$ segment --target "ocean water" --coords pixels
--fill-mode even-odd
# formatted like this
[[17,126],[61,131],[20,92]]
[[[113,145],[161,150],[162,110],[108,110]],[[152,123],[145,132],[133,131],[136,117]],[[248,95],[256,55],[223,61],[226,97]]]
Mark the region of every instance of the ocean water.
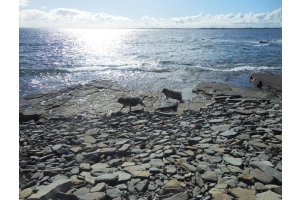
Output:
[[43,93],[80,83],[84,84],[93,80],[111,80],[131,89],[162,92],[163,87],[183,92],[184,100],[193,97],[192,90],[198,83],[205,81],[212,81],[226,83],[242,87],[252,87],[248,79],[250,74],[256,72],[270,72],[276,74],[282,74],[282,29],[31,29],[19,28],[19,96],[22,97],[31,94]]

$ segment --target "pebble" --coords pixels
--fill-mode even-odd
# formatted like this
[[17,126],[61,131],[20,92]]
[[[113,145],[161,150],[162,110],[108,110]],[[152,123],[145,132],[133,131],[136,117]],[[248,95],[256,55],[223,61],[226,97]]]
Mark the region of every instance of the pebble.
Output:
[[183,114],[166,114],[146,111],[137,113],[120,112],[101,117],[91,117],[77,116],[73,118],[58,118],[45,120],[42,125],[38,125],[33,121],[20,123],[20,150],[19,159],[20,177],[19,181],[20,189],[19,195],[21,199],[55,199],[55,195],[67,195],[83,199],[147,199],[280,199],[282,188],[282,123],[281,104],[276,104],[271,101],[256,100],[246,101],[221,98],[212,104],[198,111],[192,110],[184,110]]

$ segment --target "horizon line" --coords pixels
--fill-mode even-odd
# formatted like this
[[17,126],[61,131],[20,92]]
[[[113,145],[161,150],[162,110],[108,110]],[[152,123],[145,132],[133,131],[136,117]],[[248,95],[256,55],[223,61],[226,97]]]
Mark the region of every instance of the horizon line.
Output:
[[19,29],[22,28],[26,28],[31,29],[29,28],[36,29],[40,29],[38,28],[45,29],[282,29],[282,27],[235,27],[231,28],[225,27],[211,27],[193,28],[160,28],[74,28],[68,27],[70,28],[54,27],[19,27]]

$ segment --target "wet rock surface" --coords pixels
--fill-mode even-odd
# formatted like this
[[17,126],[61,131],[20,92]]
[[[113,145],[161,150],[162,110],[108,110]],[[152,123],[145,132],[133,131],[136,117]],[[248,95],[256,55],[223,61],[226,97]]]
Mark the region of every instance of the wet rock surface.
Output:
[[254,73],[250,75],[250,80],[254,86],[260,88],[276,92],[281,92],[282,90],[282,76],[269,73],[263,73],[265,74],[258,73]]
[[[39,120],[19,121],[19,175],[20,199],[160,199],[248,199],[281,198],[282,174],[282,104],[268,99],[261,99],[241,98],[235,94],[226,94],[226,98],[215,95],[209,103],[197,110],[185,109],[181,113],[166,111],[155,112],[147,110],[129,113],[118,111],[122,106],[108,115],[75,115],[65,112],[64,108],[58,105],[69,104],[62,97],[61,101],[48,105],[50,110],[56,107],[60,111],[52,117],[45,117],[43,121]],[[89,94],[98,93],[105,86],[97,85],[85,91]],[[72,90],[73,95],[70,99],[75,98],[76,90]],[[118,97],[108,96],[112,101]],[[77,113],[81,112],[80,104]]]
[[[163,93],[147,91],[137,91],[128,89],[110,81],[102,80],[96,80],[88,83],[84,85],[80,84],[71,86],[60,90],[44,94],[29,95],[19,99],[19,122],[26,122],[32,120],[41,124],[45,121],[55,118],[67,118],[80,116],[87,117],[92,117],[97,116],[101,117],[110,115],[115,112],[119,111],[123,105],[117,102],[118,98],[127,96],[140,97],[143,101],[146,107],[139,105],[132,107],[132,111],[136,113],[145,111],[154,112],[158,115],[170,117],[176,114],[181,114],[186,110],[198,110],[215,101],[230,99],[234,102],[235,98],[266,99],[281,102],[281,90],[278,92],[263,91],[257,88],[241,88],[220,83],[211,82],[209,83],[204,82],[197,84],[191,93],[192,99],[184,99],[184,103],[179,103],[179,101],[171,99],[164,101],[165,97]],[[252,114],[247,110],[235,109],[235,112],[246,115]],[[220,115],[220,110],[211,114],[216,116]],[[122,111],[129,112],[129,107],[125,107]],[[272,80],[273,77],[269,77],[268,80]],[[223,119],[217,119],[217,122]]]

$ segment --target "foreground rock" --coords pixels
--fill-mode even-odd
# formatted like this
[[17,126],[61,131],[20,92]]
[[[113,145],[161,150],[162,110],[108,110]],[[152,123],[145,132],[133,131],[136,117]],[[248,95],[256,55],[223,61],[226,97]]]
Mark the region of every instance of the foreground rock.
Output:
[[46,119],[42,124],[33,120],[19,123],[19,136],[20,199],[55,199],[58,195],[74,199],[208,199],[248,199],[281,198],[282,183],[282,105],[273,101],[261,99],[232,98],[217,98],[199,110],[184,109],[182,114],[165,115],[155,112],[144,111],[135,113],[119,112],[113,112],[108,116],[86,116],[78,115],[69,117]]

